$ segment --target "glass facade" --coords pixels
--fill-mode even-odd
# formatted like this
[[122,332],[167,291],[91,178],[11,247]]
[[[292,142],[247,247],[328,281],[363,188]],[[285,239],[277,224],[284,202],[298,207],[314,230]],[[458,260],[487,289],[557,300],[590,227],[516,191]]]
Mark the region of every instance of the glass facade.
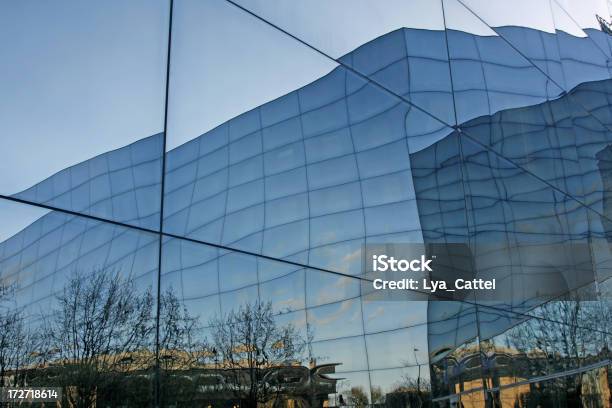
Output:
[[[612,37],[595,16],[610,16],[606,3],[590,0],[581,7],[551,1],[495,3],[475,0],[334,3],[313,2],[160,0],[110,3],[90,9],[66,0],[54,7],[21,3],[0,5],[0,38],[12,67],[0,67],[1,119],[8,125],[0,140],[4,170],[0,183],[0,386],[59,387],[62,406],[267,407],[610,407],[612,391],[612,75]],[[464,298],[392,301],[364,296],[363,246],[372,244],[457,245],[467,261],[451,270],[497,280],[503,296],[492,297],[475,292]],[[361,29],[342,23],[345,11]]]

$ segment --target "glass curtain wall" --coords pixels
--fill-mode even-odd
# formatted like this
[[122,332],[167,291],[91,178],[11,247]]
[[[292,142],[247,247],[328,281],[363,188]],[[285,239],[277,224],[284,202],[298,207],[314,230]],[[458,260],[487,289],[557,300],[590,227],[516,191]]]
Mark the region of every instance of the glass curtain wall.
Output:
[[[304,2],[223,0],[113,1],[93,6],[66,0],[53,3],[15,2],[0,5],[0,44],[9,64],[0,65],[0,152],[0,386],[59,387],[62,406],[259,407],[605,407],[610,405],[612,328],[612,91],[610,34],[595,16],[610,16],[606,4],[590,0],[581,8],[553,0],[495,3],[477,0]],[[473,292],[466,298],[390,301],[364,296],[369,283],[362,262],[363,247],[372,244],[457,245],[468,261],[454,271],[497,281],[503,296],[491,297]]]

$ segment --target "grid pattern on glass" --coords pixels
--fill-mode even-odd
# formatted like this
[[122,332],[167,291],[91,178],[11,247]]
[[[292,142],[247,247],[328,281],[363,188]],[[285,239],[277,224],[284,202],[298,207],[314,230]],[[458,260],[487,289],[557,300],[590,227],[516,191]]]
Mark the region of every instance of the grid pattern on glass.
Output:
[[[99,279],[91,273],[86,288],[113,284],[113,270],[142,290],[133,297],[157,308],[147,311],[147,353],[129,349],[114,370],[136,370],[135,357],[156,355],[141,367],[158,368],[156,403],[175,404],[196,395],[200,398],[243,399],[244,395],[223,391],[199,394],[183,373],[213,374],[227,383],[245,367],[230,361],[236,350],[260,364],[289,371],[270,371],[277,379],[290,372],[297,385],[290,391],[282,387],[282,396],[337,405],[361,406],[436,397],[460,398],[482,404],[483,388],[495,393],[500,382],[536,381],[538,376],[552,374],[570,378],[569,369],[589,363],[602,364],[607,360],[610,272],[609,156],[610,98],[605,36],[598,30],[582,35],[565,9],[551,1],[555,33],[520,27],[489,26],[470,1],[442,1],[446,31],[401,27],[370,41],[336,61],[340,65],[322,78],[240,115],[162,155],[163,146],[173,134],[152,136],[62,171],[16,196],[22,201],[47,205],[52,211],[0,244],[0,282],[19,286],[9,307],[26,313],[30,327],[41,327],[41,311],[57,310],[57,299],[75,284],[74,270],[103,271]],[[521,298],[502,303],[479,298],[450,302],[375,302],[360,297],[358,251],[365,242],[461,242],[475,249],[480,242],[500,242],[495,255],[476,253],[473,262],[478,273],[497,274],[521,286],[521,276],[535,266],[522,257],[533,242],[589,246],[588,264],[596,271],[592,281],[568,285],[568,299],[535,300],[525,287]],[[265,361],[243,337],[230,348],[221,333],[243,333],[255,315],[270,336],[286,336],[258,350],[276,355]],[[597,333],[598,341],[564,355],[546,355],[564,335],[583,343],[588,333]],[[324,373],[310,390],[300,388],[307,370]],[[560,270],[577,260],[557,259]],[[523,334],[545,332],[554,338],[540,338]],[[156,178],[165,159],[164,182]],[[158,225],[163,201],[163,229]],[[152,288],[150,300],[140,293]]]

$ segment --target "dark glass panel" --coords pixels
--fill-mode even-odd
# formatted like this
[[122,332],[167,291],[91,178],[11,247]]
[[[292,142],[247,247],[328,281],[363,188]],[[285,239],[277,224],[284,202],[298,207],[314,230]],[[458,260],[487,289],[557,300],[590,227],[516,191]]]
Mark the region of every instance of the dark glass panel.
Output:
[[609,275],[609,245],[604,237],[606,219],[574,199],[553,189],[527,172],[523,171],[501,157],[481,147],[464,137],[461,142],[465,160],[464,173],[467,195],[470,205],[469,219],[473,237],[471,242],[477,276],[496,277],[499,284],[498,289],[492,296],[480,291],[476,299],[520,312],[526,312],[549,299],[554,299],[580,291],[579,296],[585,300],[595,300],[597,290],[586,290],[597,281],[604,281]]

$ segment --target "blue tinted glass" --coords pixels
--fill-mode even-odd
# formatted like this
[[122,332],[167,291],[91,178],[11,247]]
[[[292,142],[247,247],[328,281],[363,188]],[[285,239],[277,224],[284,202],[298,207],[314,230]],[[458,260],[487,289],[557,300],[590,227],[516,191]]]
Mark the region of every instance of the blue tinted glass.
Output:
[[[61,5],[40,4],[32,8],[21,3],[3,7],[2,38],[4,55],[12,62],[2,67],[3,106],[2,121],[9,138],[2,138],[0,149],[4,154],[0,161],[2,172],[13,176],[0,179],[0,193],[33,202],[149,229],[159,230],[159,221],[162,168],[167,44],[169,3],[139,1],[129,4],[113,2],[84,9],[68,1]],[[140,26],[141,30],[133,30],[134,25]]]
[[359,335],[363,333],[360,303],[360,299],[354,299],[312,308],[308,309],[307,314],[308,321],[312,325],[313,335],[313,340],[320,340]]
[[[7,108],[1,115],[7,138],[0,192],[46,208],[0,202],[0,357],[7,345],[24,357],[1,381],[58,371],[57,384],[79,391],[73,383],[96,383],[77,405],[131,406],[254,405],[383,407],[442,406],[569,405],[605,405],[612,264],[612,181],[610,45],[605,5],[592,0],[580,5],[518,1],[508,4],[468,0],[334,3],[327,5],[265,1],[204,2],[174,1],[171,64],[167,65],[168,3],[96,6],[89,11],[72,5],[58,8],[7,6],[0,28],[11,64],[1,68]],[[449,273],[498,280],[495,296],[477,291],[445,301],[380,301],[364,296],[363,244],[393,245],[398,243],[451,244],[457,258]],[[70,353],[82,346],[74,336],[74,315],[110,345],[96,355],[96,370],[81,372],[82,363]]]
[[370,369],[397,368],[404,366],[416,366],[419,364],[426,364],[428,359],[427,350],[427,325],[420,325],[405,329],[397,330],[376,334],[366,335],[365,337],[367,346],[369,350],[402,350],[395,353],[374,353],[369,359]]
[[261,283],[260,288],[260,297],[263,302],[272,302],[274,313],[287,313],[296,310],[301,310],[305,308],[305,288],[304,269],[285,276],[277,278]]
[[322,361],[332,360],[337,361],[342,361],[342,365],[337,368],[337,373],[367,370],[366,349],[363,335],[354,337],[332,340],[312,342],[312,355]]
[[280,259],[307,250],[308,246],[309,224],[307,220],[290,223],[267,229],[264,233],[263,244],[263,253],[276,253]]
[[362,207],[361,198],[361,190],[358,182],[354,182],[312,191],[309,193],[310,203],[310,216],[316,216],[360,208]]
[[363,236],[364,228],[363,212],[360,210],[352,211],[323,216],[311,219],[311,226],[312,230],[311,237],[311,245],[316,246],[356,238]]

